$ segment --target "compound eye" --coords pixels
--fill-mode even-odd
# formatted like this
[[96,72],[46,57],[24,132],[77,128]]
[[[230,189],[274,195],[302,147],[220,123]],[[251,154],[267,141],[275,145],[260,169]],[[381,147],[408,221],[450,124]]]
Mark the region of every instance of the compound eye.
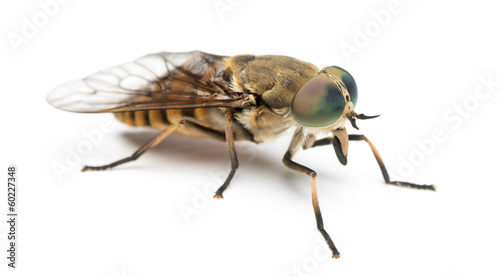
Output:
[[357,86],[355,81],[351,74],[345,70],[339,67],[335,66],[329,66],[331,67],[326,67],[324,70],[337,77],[343,82],[347,89],[349,93],[351,100],[352,101],[355,106],[356,104],[358,99],[358,95]]
[[329,79],[321,75],[315,75],[304,83],[298,90],[291,103],[291,113],[294,120],[301,125],[311,127],[324,127],[329,126],[336,122],[343,113],[346,103],[342,93],[338,86]]

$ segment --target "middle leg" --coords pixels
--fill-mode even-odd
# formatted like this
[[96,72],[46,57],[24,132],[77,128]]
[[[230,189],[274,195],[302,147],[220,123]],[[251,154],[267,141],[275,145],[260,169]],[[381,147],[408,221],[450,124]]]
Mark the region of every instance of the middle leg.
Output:
[[215,192],[214,198],[223,199],[223,193],[228,186],[234,175],[239,165],[235,149],[234,140],[234,136],[232,128],[232,124],[234,119],[233,113],[227,109],[225,112],[225,136],[231,162],[231,170],[228,176],[222,186]]

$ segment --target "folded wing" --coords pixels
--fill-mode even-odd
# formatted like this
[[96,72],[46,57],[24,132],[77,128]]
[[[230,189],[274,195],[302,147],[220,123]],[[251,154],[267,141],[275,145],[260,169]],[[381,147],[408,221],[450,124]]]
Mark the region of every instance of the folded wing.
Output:
[[48,95],[47,99],[50,104],[62,110],[87,113],[114,112],[165,109],[216,107],[242,107],[254,104],[253,98],[246,93],[229,91],[230,84],[227,77],[223,77],[224,66],[223,61],[225,57],[196,51],[183,53],[169,53],[165,52],[147,55],[132,62],[102,70],[83,79],[69,82],[58,86]]

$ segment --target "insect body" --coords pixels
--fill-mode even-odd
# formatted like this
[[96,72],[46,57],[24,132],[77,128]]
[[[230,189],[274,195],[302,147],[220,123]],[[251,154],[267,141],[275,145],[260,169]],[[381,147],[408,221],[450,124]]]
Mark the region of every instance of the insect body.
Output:
[[423,189],[434,190],[434,186],[397,181],[391,181],[380,156],[372,143],[363,135],[348,135],[346,129],[347,121],[357,130],[356,119],[369,119],[377,116],[368,116],[354,112],[358,96],[357,87],[353,77],[341,67],[330,66],[320,70],[313,65],[290,57],[241,55],[232,57],[219,56],[196,51],[184,53],[160,53],[147,55],[133,62],[103,70],[83,79],[62,84],[48,95],[48,102],[56,107],[67,111],[89,113],[113,112],[120,121],[132,126],[154,127],[161,132],[130,156],[104,166],[85,166],[81,171],[102,170],[135,160],[145,152],[157,145],[172,133],[201,138],[210,138],[226,142],[232,166],[228,177],[217,191],[214,197],[221,199],[238,167],[238,162],[234,142],[244,140],[258,143],[267,142],[290,128],[295,129],[290,145],[282,160],[286,167],[311,177],[312,200],[318,228],[330,247],[334,258],[338,258],[340,254],[324,228],[316,190],[316,171],[291,160],[298,150],[325,145],[332,145],[340,162],[346,166],[349,141],[366,141],[374,154],[387,184]]

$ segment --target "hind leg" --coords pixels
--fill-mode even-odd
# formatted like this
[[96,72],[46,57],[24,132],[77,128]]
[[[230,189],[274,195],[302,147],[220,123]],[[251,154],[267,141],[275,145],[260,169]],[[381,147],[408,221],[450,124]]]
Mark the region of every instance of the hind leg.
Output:
[[170,125],[151,140],[140,148],[130,156],[111,163],[106,165],[98,166],[86,166],[81,170],[82,172],[89,171],[97,171],[109,169],[128,162],[133,161],[137,159],[148,150],[158,145],[164,140],[178,128],[182,125],[182,122],[177,125]]

